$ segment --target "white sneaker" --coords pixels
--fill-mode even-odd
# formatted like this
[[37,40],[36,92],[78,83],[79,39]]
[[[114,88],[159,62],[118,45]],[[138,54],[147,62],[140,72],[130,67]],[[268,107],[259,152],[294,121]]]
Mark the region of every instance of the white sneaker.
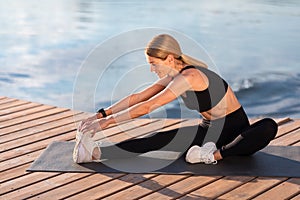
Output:
[[93,141],[90,134],[84,134],[81,132],[77,131],[76,136],[76,143],[73,152],[73,161],[76,163],[83,163],[92,162],[96,160],[93,160],[93,152],[94,148],[98,147],[100,154],[100,158],[101,156],[101,150],[99,146],[100,146],[99,144]]
[[216,146],[213,142],[209,142],[200,147],[196,145],[191,147],[188,151],[186,155],[186,161],[193,164],[196,163],[215,164],[217,164],[217,162],[214,158],[214,157],[213,153],[217,150]]

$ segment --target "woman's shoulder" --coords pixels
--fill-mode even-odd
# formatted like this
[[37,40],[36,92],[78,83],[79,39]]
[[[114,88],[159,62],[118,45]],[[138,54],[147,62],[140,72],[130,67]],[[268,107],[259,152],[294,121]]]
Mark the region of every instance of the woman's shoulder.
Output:
[[200,70],[198,70],[196,66],[188,66],[180,73],[192,86],[193,90],[196,90],[201,91],[207,88],[209,84],[209,79],[207,75]]

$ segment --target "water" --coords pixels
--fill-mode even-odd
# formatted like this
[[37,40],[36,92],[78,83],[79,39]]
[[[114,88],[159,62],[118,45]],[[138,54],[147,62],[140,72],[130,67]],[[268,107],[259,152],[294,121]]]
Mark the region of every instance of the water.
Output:
[[[97,45],[102,44],[110,38],[132,30],[153,27],[175,31],[186,35],[201,45],[208,53],[215,70],[229,82],[250,117],[263,116],[300,118],[300,104],[298,99],[300,95],[300,54],[300,2],[296,0],[279,1],[273,0],[237,1],[233,0],[224,2],[220,0],[206,1],[193,0],[188,3],[180,1],[173,2],[167,1],[124,1],[68,0],[40,1],[36,0],[12,0],[0,2],[0,47],[0,95],[69,108],[74,108],[74,85],[80,72],[84,60]],[[141,52],[133,52],[126,58],[116,61],[115,65],[106,72],[109,77],[98,81],[96,88],[90,88],[86,85],[85,90],[76,101],[82,103],[75,108],[84,111],[94,112],[97,107],[106,106],[133,91],[137,91],[157,79],[150,71]],[[181,103],[177,101],[166,106],[167,111],[158,112],[152,116],[178,117]],[[188,116],[194,117],[196,113],[192,113]],[[183,52],[188,52],[189,48],[185,48]],[[92,89],[94,95],[89,94]],[[132,70],[134,65],[136,70]]]

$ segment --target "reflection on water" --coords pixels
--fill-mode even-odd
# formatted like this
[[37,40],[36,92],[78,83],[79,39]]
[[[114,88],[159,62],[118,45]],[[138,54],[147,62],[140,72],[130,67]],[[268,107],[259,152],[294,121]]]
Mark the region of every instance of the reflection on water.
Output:
[[[300,16],[300,2],[295,0],[282,1],[268,0],[242,1],[234,0],[224,3],[220,0],[206,1],[173,2],[171,6],[165,6],[167,1],[150,1],[144,2],[138,1],[122,2],[118,1],[74,0],[60,0],[46,1],[30,0],[26,1],[18,0],[0,1],[0,24],[1,28],[0,47],[0,95],[24,99],[31,101],[72,108],[72,102],[73,84],[84,60],[95,46],[118,34],[138,28],[151,27],[157,27],[174,30],[187,35],[203,46],[212,58],[217,70],[236,90],[238,96],[250,115],[263,115],[300,117],[300,106],[297,100],[299,96],[299,58],[300,46],[299,42]],[[140,73],[128,73],[127,81],[119,83],[120,90],[116,90],[115,84],[123,74],[128,72],[132,66],[130,59],[125,60],[110,72],[106,85],[101,92],[97,90],[95,95],[97,99],[94,105],[87,105],[85,111],[94,111],[95,106],[105,106],[131,92],[130,79],[140,78],[145,80],[146,84],[156,79],[148,70],[143,55],[139,54],[134,59],[145,67]],[[171,116],[177,116],[173,111],[177,109],[178,103],[168,104],[168,110],[172,110]],[[273,74],[273,78],[265,77],[265,74]],[[284,73],[284,78],[276,75]],[[120,91],[111,94],[111,90]],[[143,86],[136,86],[137,91]],[[269,91],[266,99],[265,91]],[[189,52],[187,47],[183,52]],[[280,87],[285,84],[285,88]]]

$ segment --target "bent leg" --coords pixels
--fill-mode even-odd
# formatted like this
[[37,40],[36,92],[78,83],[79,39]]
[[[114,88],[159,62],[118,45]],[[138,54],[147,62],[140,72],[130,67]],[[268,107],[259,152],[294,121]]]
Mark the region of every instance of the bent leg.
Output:
[[253,124],[248,128],[244,131],[230,143],[224,146],[220,149],[220,152],[223,158],[230,156],[241,155],[251,155],[267,146],[270,142],[271,140],[275,138],[278,128],[278,126],[275,121],[269,118],[265,118]]

